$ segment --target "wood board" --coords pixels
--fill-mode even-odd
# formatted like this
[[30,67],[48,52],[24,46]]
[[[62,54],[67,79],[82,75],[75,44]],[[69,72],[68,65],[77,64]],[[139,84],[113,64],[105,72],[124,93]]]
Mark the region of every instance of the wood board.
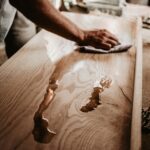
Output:
[[[134,149],[140,149],[140,143],[141,133],[139,132],[140,128],[140,110],[141,98],[135,91],[136,87],[138,87],[138,93],[141,94],[141,82],[136,82],[140,80],[141,71],[135,67],[141,68],[140,59],[141,61],[141,56],[136,54],[141,52],[141,47],[137,46],[140,42],[139,22],[134,19],[110,17],[109,18],[67,13],[64,14],[82,28],[88,29],[99,28],[106,28],[118,36],[121,42],[130,42],[134,45],[128,52],[111,54],[90,54],[80,53],[74,49],[76,49],[75,43],[67,40],[45,31],[41,32],[37,35],[14,56],[3,65],[0,68],[0,119],[0,147],[4,147],[6,149],[41,149],[64,150],[95,150],[104,149],[119,150]],[[56,92],[56,96],[45,114],[45,115],[50,121],[49,127],[57,133],[49,144],[42,144],[35,142],[31,133],[33,128],[33,116],[43,98],[49,79],[54,72],[59,82],[59,86]],[[88,100],[93,89],[93,85],[96,80],[100,80],[104,75],[111,77],[113,81],[113,85],[101,95],[102,104],[97,109],[87,113],[80,112],[80,109]],[[132,130],[131,127],[131,122],[135,116],[135,114],[138,119],[132,122]],[[134,134],[135,123],[137,129],[136,138]],[[136,111],[132,113],[133,104],[135,105]],[[136,102],[133,102],[134,98],[137,94]],[[136,56],[138,56],[138,63],[136,57]],[[138,72],[138,77],[135,76]]]

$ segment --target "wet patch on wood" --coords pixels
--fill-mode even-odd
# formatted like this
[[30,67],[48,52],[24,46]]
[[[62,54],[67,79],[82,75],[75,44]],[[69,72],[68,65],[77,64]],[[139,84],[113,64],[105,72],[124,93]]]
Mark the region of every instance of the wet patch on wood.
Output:
[[37,111],[34,116],[34,127],[32,133],[34,137],[34,138],[37,142],[44,143],[49,143],[53,137],[56,133],[48,128],[49,123],[48,119],[46,119],[43,115],[44,111],[48,108],[49,105],[52,101],[55,95],[55,90],[57,89],[58,85],[58,81],[54,80],[50,80],[49,85],[47,89],[47,91],[42,102],[41,103]]
[[93,91],[90,98],[89,99],[90,101],[84,106],[81,107],[83,108],[79,109],[83,112],[88,112],[93,110],[98,107],[98,105],[102,104],[101,103],[101,100],[100,95],[105,89],[110,87],[112,82],[112,81],[111,79],[107,77],[103,77],[100,81],[96,82],[97,85],[94,86]]

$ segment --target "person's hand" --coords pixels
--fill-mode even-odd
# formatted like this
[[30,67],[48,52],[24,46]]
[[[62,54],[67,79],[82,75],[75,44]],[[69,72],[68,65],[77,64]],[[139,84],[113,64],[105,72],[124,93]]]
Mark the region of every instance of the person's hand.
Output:
[[104,29],[100,29],[102,30],[86,31],[84,31],[84,36],[83,40],[79,43],[77,43],[81,46],[92,46],[96,48],[101,48],[107,50],[108,50],[113,47],[119,44],[119,42],[115,35],[114,35],[108,31]]

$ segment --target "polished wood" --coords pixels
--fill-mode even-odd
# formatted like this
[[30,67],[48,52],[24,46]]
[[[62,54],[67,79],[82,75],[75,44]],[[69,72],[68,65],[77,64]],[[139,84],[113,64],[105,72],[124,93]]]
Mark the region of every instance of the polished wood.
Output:
[[[19,149],[24,150],[31,149],[74,150],[103,150],[107,149],[116,150],[128,150],[133,143],[140,142],[141,133],[139,132],[140,122],[139,116],[141,100],[141,78],[137,79],[141,74],[141,56],[140,58],[141,50],[140,41],[139,37],[140,33],[137,29],[139,26],[139,22],[135,19],[111,17],[99,17],[68,13],[64,14],[80,27],[85,29],[102,28],[106,28],[119,37],[121,43],[130,43],[134,46],[127,51],[129,52],[106,54],[102,54],[80,53],[77,49],[75,43],[48,32],[44,31],[41,32],[37,35],[9,60],[1,66],[0,71],[0,146],[4,149]],[[50,78],[54,78],[59,81],[59,85],[55,92],[55,97],[51,103],[45,114],[49,121],[49,128],[55,132],[57,132],[49,144],[40,144],[35,141],[31,133],[34,125],[33,120],[34,114],[37,110],[44,97]],[[111,78],[113,82],[112,86],[104,91],[101,96],[101,104],[94,110],[87,113],[80,111],[81,107],[88,102],[89,98],[91,95],[95,81],[99,81],[105,76]],[[136,118],[138,118],[138,125],[134,126],[135,125],[132,120],[135,120],[135,114],[137,114]],[[131,120],[132,122],[132,128],[136,127],[137,129],[136,137],[133,137],[135,130],[131,129]],[[138,149],[140,149],[140,145],[138,144]],[[134,105],[137,105],[138,109]]]
[[[134,88],[134,93],[132,113],[131,130],[131,145],[130,149],[133,150],[140,150],[141,148],[141,115],[142,97],[142,87],[141,89],[142,81],[142,63],[143,65],[142,58],[143,53],[142,48],[142,39],[141,34],[138,34],[138,37],[136,43],[136,48],[139,50],[137,54],[136,52],[136,64],[135,71]],[[142,22],[140,18],[137,18],[138,25],[137,25],[136,29],[137,33],[142,31],[141,30]],[[140,84],[140,88],[139,86]]]

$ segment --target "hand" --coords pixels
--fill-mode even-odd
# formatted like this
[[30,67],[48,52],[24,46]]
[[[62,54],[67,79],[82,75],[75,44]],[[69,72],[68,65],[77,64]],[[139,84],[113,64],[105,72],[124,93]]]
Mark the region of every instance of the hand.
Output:
[[113,47],[120,44],[118,40],[115,35],[114,35],[108,31],[104,29],[100,29],[102,30],[86,31],[84,31],[84,36],[83,40],[79,43],[77,43],[81,46],[92,46],[96,48],[101,48],[107,50],[108,50]]

